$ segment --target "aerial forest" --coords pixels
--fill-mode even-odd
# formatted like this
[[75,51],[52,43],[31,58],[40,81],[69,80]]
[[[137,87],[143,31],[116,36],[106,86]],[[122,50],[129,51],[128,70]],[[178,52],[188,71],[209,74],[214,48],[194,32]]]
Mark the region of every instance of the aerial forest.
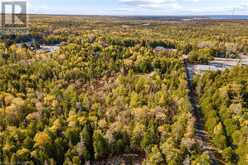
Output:
[[[177,165],[181,164],[206,165],[214,163],[210,154],[200,146],[195,134],[197,121],[192,111],[187,78],[183,57],[187,54],[190,64],[207,64],[216,57],[237,59],[242,55],[248,55],[248,21],[175,21],[141,20],[134,18],[32,15],[30,19],[30,33],[26,35],[16,35],[2,36],[0,40],[0,164],[12,164],[65,165],[104,162],[111,160],[121,161],[125,159],[130,159],[134,162],[145,165]],[[248,164],[248,67],[240,65],[224,71],[211,71],[194,76],[193,83],[196,99],[199,104],[198,110],[204,123],[204,129],[209,136],[208,143],[214,148],[220,164],[233,164],[244,165]],[[44,45],[57,47],[56,51],[41,51]]]

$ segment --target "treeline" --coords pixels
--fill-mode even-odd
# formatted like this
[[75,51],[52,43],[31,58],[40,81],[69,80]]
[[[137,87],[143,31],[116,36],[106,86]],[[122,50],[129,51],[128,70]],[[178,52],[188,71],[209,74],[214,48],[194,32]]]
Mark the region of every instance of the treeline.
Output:
[[[27,41],[35,41],[35,44],[57,44],[63,42],[71,43],[78,39],[81,40],[79,36],[85,35],[89,35],[91,36],[89,40],[94,41],[96,37],[104,44],[127,47],[139,46],[153,49],[159,46],[169,49],[176,49],[178,53],[175,55],[189,54],[191,63],[206,63],[214,57],[218,57],[239,58],[239,55],[248,53],[247,23],[246,21],[237,21],[233,22],[229,21],[218,21],[199,22],[195,21],[191,22],[179,22],[181,23],[150,21],[147,27],[146,22],[132,20],[129,24],[126,20],[114,18],[105,18],[73,17],[72,18],[59,16],[54,18],[52,17],[42,17],[43,22],[35,16],[32,16],[31,21],[32,21],[30,35],[24,36],[6,36],[1,39],[8,47],[12,44]],[[175,54],[170,53],[171,57]],[[110,34],[108,36],[104,34]]]

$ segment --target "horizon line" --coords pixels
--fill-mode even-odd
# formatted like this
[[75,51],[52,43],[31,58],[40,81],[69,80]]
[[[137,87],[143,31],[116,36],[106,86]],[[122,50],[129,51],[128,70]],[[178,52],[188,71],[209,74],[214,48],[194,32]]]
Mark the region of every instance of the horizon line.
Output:
[[[103,16],[124,17],[140,17],[138,16],[145,17],[176,17],[200,17],[217,16],[228,16],[232,17],[239,16],[243,16],[248,17],[248,14],[233,14],[235,15],[229,14],[205,14],[207,15],[201,14],[196,14],[192,15],[188,14],[182,15],[151,15],[142,14],[138,15],[119,14],[120,15],[116,14],[68,14],[52,13],[27,13],[27,15],[46,15],[63,16]],[[2,14],[1,12],[0,14]]]

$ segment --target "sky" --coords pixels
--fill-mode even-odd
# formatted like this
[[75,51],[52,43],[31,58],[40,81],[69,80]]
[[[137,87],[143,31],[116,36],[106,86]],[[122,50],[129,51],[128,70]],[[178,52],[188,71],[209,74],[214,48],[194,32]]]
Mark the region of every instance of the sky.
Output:
[[75,15],[73,14],[86,15],[167,15],[207,15],[248,15],[248,0],[27,0],[29,12],[39,14],[68,14]]

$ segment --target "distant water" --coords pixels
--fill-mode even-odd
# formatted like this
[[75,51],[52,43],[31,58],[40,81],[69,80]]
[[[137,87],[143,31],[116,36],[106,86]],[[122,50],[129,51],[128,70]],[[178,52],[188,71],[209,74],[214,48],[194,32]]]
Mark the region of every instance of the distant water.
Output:
[[139,20],[155,20],[168,21],[172,21],[189,20],[203,20],[207,19],[214,20],[248,20],[248,15],[204,15],[200,16],[128,16],[123,18],[125,18]]
[[230,15],[215,15],[213,16],[206,16],[210,19],[219,20],[248,20],[248,15],[232,15],[234,16]]

